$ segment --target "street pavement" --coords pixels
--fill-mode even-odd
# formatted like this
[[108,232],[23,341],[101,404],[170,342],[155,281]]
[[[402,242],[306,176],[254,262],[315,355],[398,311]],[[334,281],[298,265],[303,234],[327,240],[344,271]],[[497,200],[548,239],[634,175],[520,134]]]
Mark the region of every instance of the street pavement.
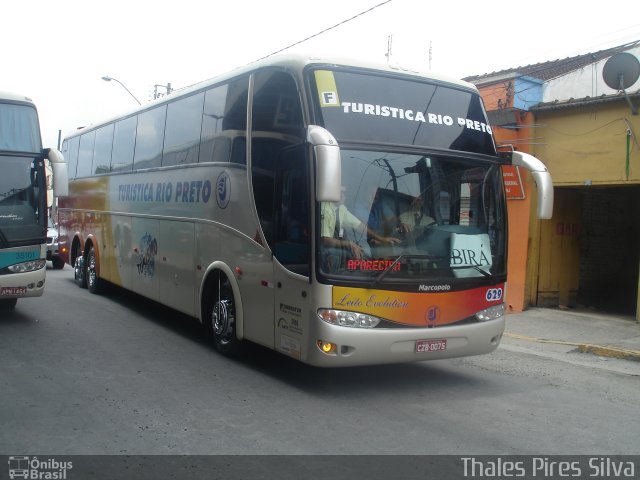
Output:
[[503,343],[515,345],[535,345],[539,348],[562,346],[580,352],[604,358],[613,358],[640,362],[640,324],[633,317],[608,314],[587,310],[548,308],[530,308],[522,312],[507,314]]

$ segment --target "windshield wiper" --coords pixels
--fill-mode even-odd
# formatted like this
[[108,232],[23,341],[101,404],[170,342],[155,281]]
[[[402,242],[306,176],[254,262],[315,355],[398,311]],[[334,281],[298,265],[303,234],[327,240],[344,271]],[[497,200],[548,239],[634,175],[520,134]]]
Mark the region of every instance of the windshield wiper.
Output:
[[465,265],[463,266],[455,266],[450,267],[452,271],[453,270],[457,270],[461,269],[472,268],[479,272],[485,276],[487,277],[491,277],[493,275],[492,274],[484,270],[478,266],[476,265]]
[[391,269],[395,267],[401,259],[405,256],[404,254],[400,254],[398,257],[379,274],[374,278],[370,284],[370,288],[378,284],[386,275]]

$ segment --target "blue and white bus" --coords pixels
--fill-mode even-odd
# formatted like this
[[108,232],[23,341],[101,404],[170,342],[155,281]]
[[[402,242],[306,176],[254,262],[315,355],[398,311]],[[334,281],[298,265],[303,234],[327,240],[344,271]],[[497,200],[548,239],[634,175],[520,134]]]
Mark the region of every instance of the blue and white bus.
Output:
[[47,186],[45,162],[50,160],[53,171],[54,183],[54,195],[66,194],[67,182],[67,172],[63,157],[56,149],[43,149],[37,111],[33,102],[25,96],[0,92],[0,303],[0,308],[14,307],[20,297],[42,296],[45,282],[47,222]]

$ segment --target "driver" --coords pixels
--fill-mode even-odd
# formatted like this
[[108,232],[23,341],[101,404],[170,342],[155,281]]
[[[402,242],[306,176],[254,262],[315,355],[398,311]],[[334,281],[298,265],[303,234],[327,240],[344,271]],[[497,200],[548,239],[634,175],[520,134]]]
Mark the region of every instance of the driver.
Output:
[[365,230],[372,241],[382,244],[394,245],[400,243],[399,239],[392,237],[383,237],[362,222],[348,210],[344,203],[346,190],[343,186],[341,189],[341,199],[339,203],[327,202],[321,203],[321,233],[322,241],[325,247],[333,248],[337,248],[349,251],[354,258],[361,259],[365,257],[365,252],[363,248],[355,242],[346,238],[345,233],[346,229]]

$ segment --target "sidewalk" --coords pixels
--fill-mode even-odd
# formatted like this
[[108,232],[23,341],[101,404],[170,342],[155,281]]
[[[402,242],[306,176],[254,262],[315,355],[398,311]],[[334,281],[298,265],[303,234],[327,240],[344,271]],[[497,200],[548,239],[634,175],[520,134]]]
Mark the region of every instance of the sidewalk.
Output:
[[581,352],[594,354],[598,356],[640,361],[640,325],[634,318],[581,310],[565,310],[554,308],[530,308],[522,312],[508,314],[506,318],[506,327],[504,336],[508,339],[513,339],[521,341],[570,346],[574,347]]

